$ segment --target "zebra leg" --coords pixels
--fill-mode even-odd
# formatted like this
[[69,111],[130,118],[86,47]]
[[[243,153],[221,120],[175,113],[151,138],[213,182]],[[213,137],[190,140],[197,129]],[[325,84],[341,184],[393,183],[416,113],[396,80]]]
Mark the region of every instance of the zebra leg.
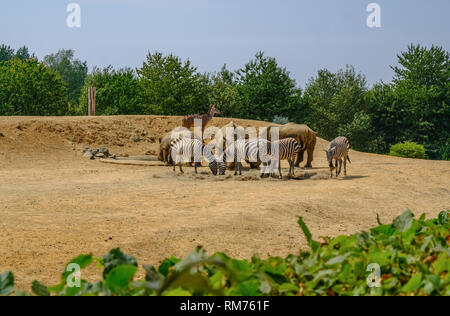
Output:
[[281,161],[282,160],[278,159],[278,163],[279,175],[279,179],[282,179],[281,165]]
[[179,164],[179,168],[181,173],[185,173],[184,172],[182,168],[182,161],[180,160]]
[[198,164],[196,161],[194,164],[195,172],[195,174],[199,173],[197,172]]
[[[290,168],[289,171],[289,176],[291,177],[295,176],[295,168],[294,159],[291,159],[291,161],[289,161]],[[291,173],[291,168],[292,170],[292,176]]]
[[346,176],[347,175],[346,170],[347,157],[344,157],[344,176]]
[[336,179],[338,176],[338,168],[339,170],[338,166],[339,168],[338,162],[339,164],[339,161],[336,157],[335,161],[335,165],[336,169],[335,173],[336,175]]
[[339,168],[338,175],[340,175],[342,167],[342,159],[339,159]]

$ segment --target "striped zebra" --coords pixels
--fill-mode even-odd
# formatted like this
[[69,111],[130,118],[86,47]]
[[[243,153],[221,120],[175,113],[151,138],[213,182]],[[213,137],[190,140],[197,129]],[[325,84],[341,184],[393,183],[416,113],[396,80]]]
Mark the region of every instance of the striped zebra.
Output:
[[[302,149],[295,138],[286,138],[280,140],[271,142],[265,139],[259,139],[259,149],[260,153],[259,155],[263,165],[261,172],[261,176],[262,178],[268,165],[270,165],[273,160],[278,166],[279,174],[279,178],[282,179],[281,166],[281,160],[287,160],[290,166],[289,171],[289,177],[295,175],[294,165],[295,157]],[[273,174],[273,170],[270,170],[270,176],[274,175]],[[271,152],[273,148],[275,148],[275,152]]]
[[[248,162],[258,162],[258,143],[256,139],[250,139],[252,140],[244,139],[238,139],[234,142],[234,146],[228,146],[225,151],[225,158],[230,157],[234,157],[233,161],[235,166],[235,170],[234,175],[242,175],[242,161],[244,160]],[[231,151],[234,147],[234,152]],[[229,162],[231,160],[226,160]]]
[[219,173],[219,175],[225,175],[227,166],[226,163],[226,159],[225,155],[223,155],[223,159],[216,158],[216,157],[212,152],[213,146],[214,148],[214,143],[208,143],[210,144],[205,145],[203,150],[203,154],[206,161],[208,161],[210,170],[215,176]]
[[[351,163],[348,153],[350,146],[350,144],[347,138],[342,136],[339,136],[329,143],[325,149],[330,169],[331,177],[335,168],[336,170],[336,178],[340,174],[342,166],[342,159],[344,163],[344,176],[346,176],[346,165],[347,159]],[[333,166],[333,160],[335,160],[335,166]],[[338,165],[339,162],[339,167]]]
[[196,138],[193,139],[189,138],[180,138],[172,140],[171,145],[171,155],[172,159],[173,171],[175,171],[175,166],[178,162],[179,168],[181,173],[184,173],[182,166],[182,161],[187,162],[191,162],[193,158],[200,162],[195,162],[194,165],[195,169],[195,173],[197,173],[197,167],[201,165],[202,150],[203,148],[202,142]]

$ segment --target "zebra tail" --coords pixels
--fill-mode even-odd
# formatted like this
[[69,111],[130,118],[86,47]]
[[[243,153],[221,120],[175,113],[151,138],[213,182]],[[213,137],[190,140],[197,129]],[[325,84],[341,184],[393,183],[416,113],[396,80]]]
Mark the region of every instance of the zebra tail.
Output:
[[349,162],[350,164],[351,162],[351,161],[348,155],[347,154],[347,159]]

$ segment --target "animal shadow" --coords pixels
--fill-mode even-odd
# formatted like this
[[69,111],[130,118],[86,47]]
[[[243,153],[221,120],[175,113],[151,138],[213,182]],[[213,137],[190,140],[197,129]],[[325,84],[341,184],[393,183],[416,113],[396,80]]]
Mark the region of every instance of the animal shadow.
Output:
[[350,180],[359,179],[366,178],[369,176],[347,176],[343,177],[339,177],[338,179],[345,180]]

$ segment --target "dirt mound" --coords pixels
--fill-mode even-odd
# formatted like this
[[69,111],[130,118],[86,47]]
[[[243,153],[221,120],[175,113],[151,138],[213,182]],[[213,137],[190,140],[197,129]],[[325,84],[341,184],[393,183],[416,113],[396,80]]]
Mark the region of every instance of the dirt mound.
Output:
[[[111,249],[117,247],[134,256],[141,262],[156,264],[170,255],[184,257],[199,244],[204,245],[209,252],[223,251],[234,257],[249,259],[253,254],[286,256],[308,246],[297,224],[298,216],[302,216],[315,237],[353,233],[376,225],[376,213],[386,224],[409,207],[417,216],[421,213],[436,217],[439,212],[450,207],[450,162],[404,159],[351,151],[352,164],[348,164],[348,176],[330,179],[323,149],[327,143],[320,139],[316,147],[313,169],[296,169],[294,179],[260,179],[258,170],[244,169],[242,176],[234,176],[229,170],[226,176],[213,177],[206,166],[201,167],[196,176],[191,167],[184,167],[185,174],[174,173],[171,168],[152,161],[141,161],[139,166],[124,160],[119,165],[83,158],[82,145],[92,148],[108,148],[111,153],[120,156],[156,155],[158,147],[158,138],[181,123],[181,117],[129,116],[111,117],[0,117],[0,272],[8,269],[15,272],[18,288],[27,288],[35,278],[47,284],[56,284],[65,263],[80,253],[93,252],[95,256],[101,256]],[[268,123],[233,119],[238,125],[259,127]],[[230,123],[230,119],[215,118],[210,124],[220,126]],[[82,277],[91,279],[100,277],[94,267]],[[283,175],[287,176],[287,164],[283,163]]]
[[[22,143],[29,143],[36,139],[54,139],[48,143],[53,143],[55,139],[66,142],[72,145],[85,145],[91,147],[105,147],[119,155],[128,155],[157,154],[159,144],[158,139],[176,127],[181,125],[182,117],[146,116],[105,116],[103,117],[47,117],[43,118],[29,117],[6,117],[1,119],[1,132],[5,137],[13,142],[18,146]],[[267,124],[263,122],[234,119],[237,124],[244,127],[252,126],[259,127]],[[215,118],[210,122],[210,126],[216,126],[220,127],[231,122],[231,119]],[[41,149],[45,151],[47,147],[42,145]]]

